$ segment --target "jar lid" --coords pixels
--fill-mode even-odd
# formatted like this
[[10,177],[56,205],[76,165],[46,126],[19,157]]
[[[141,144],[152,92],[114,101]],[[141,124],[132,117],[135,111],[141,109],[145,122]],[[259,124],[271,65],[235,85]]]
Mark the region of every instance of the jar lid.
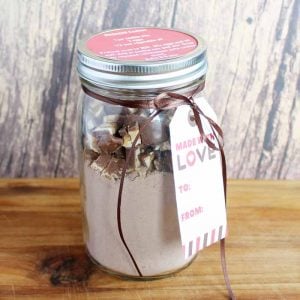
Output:
[[168,88],[189,83],[198,80],[205,75],[207,70],[206,47],[203,39],[189,33],[169,28],[139,27],[129,28],[116,29],[102,32],[80,41],[78,47],[78,60],[77,69],[80,77],[92,84],[97,86],[114,88],[139,89]]

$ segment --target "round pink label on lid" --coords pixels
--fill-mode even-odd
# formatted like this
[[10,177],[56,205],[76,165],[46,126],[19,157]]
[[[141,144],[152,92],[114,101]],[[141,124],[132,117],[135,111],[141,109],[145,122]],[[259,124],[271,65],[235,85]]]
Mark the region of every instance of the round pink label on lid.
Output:
[[192,36],[188,34],[170,29],[150,28],[129,28],[125,29],[120,29],[101,33],[89,39],[86,43],[87,48],[96,55],[105,58],[114,60],[125,61],[131,60],[138,61],[154,61],[165,60],[180,57],[193,51],[198,45],[197,40]]

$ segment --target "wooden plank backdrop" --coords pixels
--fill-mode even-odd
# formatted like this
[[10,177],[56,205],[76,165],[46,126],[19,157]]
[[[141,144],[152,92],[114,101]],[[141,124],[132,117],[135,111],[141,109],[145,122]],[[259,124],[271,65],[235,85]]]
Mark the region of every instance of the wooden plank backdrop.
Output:
[[76,47],[78,39],[105,29],[130,26],[160,26],[180,28],[199,34],[206,39],[208,46],[209,67],[206,94],[219,117],[226,136],[226,151],[228,162],[229,176],[233,178],[300,178],[300,105],[299,101],[300,83],[300,0],[226,0],[222,1],[214,0],[103,0],[99,1],[79,0],[60,1],[0,0],[0,105],[0,177],[52,177],[77,176],[75,123],[77,99],[80,89],[76,71]]

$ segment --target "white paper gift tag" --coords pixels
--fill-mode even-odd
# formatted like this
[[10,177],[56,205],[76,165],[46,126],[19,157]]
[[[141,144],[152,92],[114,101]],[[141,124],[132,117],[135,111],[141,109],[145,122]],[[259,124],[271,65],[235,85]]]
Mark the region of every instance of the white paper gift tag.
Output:
[[[186,259],[200,250],[216,242],[225,237],[226,233],[226,213],[222,172],[221,156],[219,151],[211,149],[200,136],[199,130],[194,121],[191,121],[192,111],[188,105],[184,105],[177,108],[170,125],[171,147],[178,216],[182,243]],[[216,115],[205,99],[202,97],[194,100],[205,114],[216,122]],[[217,145],[208,122],[203,116],[201,119],[205,134]]]

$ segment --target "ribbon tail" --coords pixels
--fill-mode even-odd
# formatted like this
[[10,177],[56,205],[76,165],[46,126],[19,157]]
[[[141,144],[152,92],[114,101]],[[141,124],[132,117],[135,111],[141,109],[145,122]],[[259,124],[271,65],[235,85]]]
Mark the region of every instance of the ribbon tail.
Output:
[[225,249],[225,238],[222,238],[220,242],[220,250],[221,262],[224,278],[224,279],[229,296],[231,300],[236,300],[236,298],[232,289],[231,286],[228,273],[226,260]]
[[[233,291],[231,287],[227,266],[225,251],[225,238],[223,238],[220,242],[220,248],[221,262],[224,278],[224,279],[229,296],[231,300],[236,300],[236,298]],[[224,186],[225,206],[227,205],[227,175],[226,162],[224,150],[222,146],[218,141],[220,149],[222,165],[223,184]]]
[[[236,298],[232,289],[227,268],[225,245],[225,238],[222,238],[220,242],[220,252],[222,269],[225,283],[229,296],[231,300],[236,300]],[[222,172],[223,182],[225,204],[225,207],[227,204],[227,171],[226,160],[224,151],[223,146],[218,138],[217,139],[218,145],[221,157]]]
[[[194,115],[196,124],[199,130],[200,135],[210,148],[215,150],[220,151],[223,182],[224,193],[225,205],[226,207],[227,197],[227,171],[225,153],[224,154],[223,144],[221,144],[220,140],[215,131],[216,130],[223,140],[223,134],[221,128],[213,121],[202,112],[198,106],[192,107]],[[231,287],[231,286],[227,269],[226,257],[225,252],[225,237],[220,242],[220,250],[221,262],[224,279],[229,296],[231,300],[236,300],[236,298]],[[207,138],[204,131],[200,115],[202,115],[209,123],[212,131],[216,139],[218,145],[218,149],[214,143]]]
[[137,135],[132,143],[132,145],[126,158],[125,163],[122,170],[120,181],[118,194],[117,211],[117,219],[119,235],[123,244],[127,251],[134,265],[136,270],[140,277],[143,277],[143,275],[139,268],[137,263],[125,240],[122,227],[121,216],[121,210],[122,198],[124,183],[125,178],[127,169],[130,161],[133,154],[134,149],[137,143],[137,142],[141,135],[141,133],[149,124],[161,111],[162,110],[157,110],[151,114],[148,120],[143,125],[140,129]]

